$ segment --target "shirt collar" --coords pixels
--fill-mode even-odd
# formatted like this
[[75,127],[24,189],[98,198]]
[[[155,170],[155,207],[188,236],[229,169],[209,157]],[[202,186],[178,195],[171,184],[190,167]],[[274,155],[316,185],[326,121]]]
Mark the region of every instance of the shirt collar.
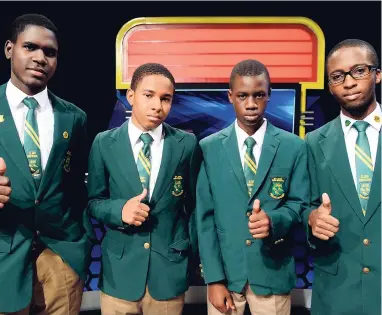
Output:
[[34,97],[38,103],[39,104],[37,108],[43,110],[48,106],[49,102],[47,87],[42,91],[32,96],[29,96],[16,87],[9,79],[6,90],[6,96],[10,107],[15,108],[21,107],[25,105],[21,102],[27,97]]
[[[258,145],[261,147],[264,141],[265,134],[267,127],[267,121],[264,117],[264,121],[260,128],[251,136],[256,142],[256,145]],[[249,136],[245,131],[240,128],[238,124],[236,118],[235,123],[235,130],[237,137],[238,143],[240,147],[245,146],[244,142]]]
[[[382,113],[381,106],[378,102],[375,110],[366,117],[363,120],[369,123],[371,127],[375,129],[379,132],[381,128],[382,122]],[[340,115],[341,123],[342,128],[345,135],[350,131],[353,125],[356,120],[347,116],[341,111]]]
[[128,127],[129,137],[133,148],[140,140],[140,137],[142,133],[147,133],[151,135],[153,139],[153,143],[158,143],[161,139],[163,131],[163,124],[160,124],[157,128],[147,131],[149,132],[144,132],[138,128],[132,123],[132,119],[130,119],[128,123]]

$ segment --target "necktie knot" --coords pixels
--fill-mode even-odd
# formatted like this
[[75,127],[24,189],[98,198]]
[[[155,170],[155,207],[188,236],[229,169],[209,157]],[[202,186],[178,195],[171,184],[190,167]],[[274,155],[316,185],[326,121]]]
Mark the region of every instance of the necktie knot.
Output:
[[146,133],[142,133],[140,137],[141,141],[145,144],[144,145],[152,144],[151,143],[153,140],[152,136],[150,134]]
[[247,137],[244,142],[247,147],[247,149],[251,150],[251,152],[253,148],[256,143],[255,139],[254,139],[251,137]]
[[353,123],[354,128],[359,132],[357,133],[364,132],[365,132],[367,128],[369,125],[369,123],[365,121],[357,121]]
[[28,97],[24,98],[23,102],[28,108],[33,110],[37,108],[38,107],[38,103],[36,99],[32,97]]

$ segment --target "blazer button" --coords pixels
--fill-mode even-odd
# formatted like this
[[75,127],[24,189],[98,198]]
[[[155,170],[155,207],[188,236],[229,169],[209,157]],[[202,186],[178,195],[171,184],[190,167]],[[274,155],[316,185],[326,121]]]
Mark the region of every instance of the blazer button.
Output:
[[367,246],[371,243],[370,242],[368,239],[364,239],[363,242],[364,245]]
[[145,244],[144,242],[144,247],[145,249],[149,249],[150,247],[150,243],[146,242]]
[[35,205],[39,205],[40,203],[40,201],[39,200],[35,200]]
[[366,267],[363,268],[363,273],[368,274],[370,271],[370,269]]
[[246,240],[246,244],[247,246],[251,246],[252,242],[250,240]]

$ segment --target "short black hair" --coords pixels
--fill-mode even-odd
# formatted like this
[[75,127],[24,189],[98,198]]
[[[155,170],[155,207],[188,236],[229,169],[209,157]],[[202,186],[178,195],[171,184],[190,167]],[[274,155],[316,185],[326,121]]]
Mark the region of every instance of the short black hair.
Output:
[[58,42],[58,32],[57,28],[52,21],[45,16],[40,14],[29,13],[19,16],[12,22],[11,26],[10,37],[9,36],[10,41],[14,43],[17,41],[18,35],[24,31],[28,26],[38,26],[43,27],[51,31],[55,34],[56,39]]
[[264,72],[266,76],[270,87],[271,82],[270,81],[270,76],[268,70],[264,64],[256,60],[250,59],[242,61],[235,65],[231,73],[229,85],[230,89],[232,89],[234,80],[236,76],[257,76],[263,74]]
[[169,70],[164,66],[162,64],[154,63],[147,63],[140,66],[134,71],[131,82],[130,88],[134,91],[135,91],[138,85],[142,80],[145,76],[154,75],[161,75],[167,78],[171,81],[173,85],[175,91],[175,80],[173,76]]
[[340,49],[345,48],[349,48],[356,47],[364,49],[366,49],[370,58],[372,65],[379,67],[379,59],[377,54],[373,46],[369,43],[363,40],[357,39],[347,39],[340,42],[333,47],[329,52],[326,59],[326,68],[327,70],[328,61],[333,54]]

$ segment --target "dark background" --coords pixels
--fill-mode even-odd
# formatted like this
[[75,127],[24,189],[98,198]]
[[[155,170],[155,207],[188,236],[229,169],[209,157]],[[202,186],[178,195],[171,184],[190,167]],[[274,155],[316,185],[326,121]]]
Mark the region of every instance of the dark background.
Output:
[[[142,17],[187,16],[302,16],[310,18],[320,26],[324,33],[326,44],[326,52],[338,42],[347,38],[358,38],[370,42],[381,57],[381,2],[320,1],[322,2],[301,1],[289,2],[285,1],[255,2],[246,1],[222,2],[213,1],[209,2],[158,1],[124,2],[93,2],[89,1],[77,2],[72,1],[52,2],[45,1],[37,2],[29,1],[17,2],[1,2],[0,19],[0,43],[4,44],[8,37],[10,25],[17,16],[26,13],[43,13],[55,23],[59,31],[59,54],[58,67],[55,75],[49,84],[49,88],[58,96],[72,102],[84,110],[88,116],[89,142],[90,144],[97,133],[107,128],[116,100],[115,75],[115,41],[117,33],[124,24],[133,18]],[[327,91],[322,91],[321,98],[326,120],[332,119],[339,113],[339,109]],[[10,71],[9,61],[0,56],[0,85],[9,79]],[[380,87],[377,87],[377,98],[380,102]]]

